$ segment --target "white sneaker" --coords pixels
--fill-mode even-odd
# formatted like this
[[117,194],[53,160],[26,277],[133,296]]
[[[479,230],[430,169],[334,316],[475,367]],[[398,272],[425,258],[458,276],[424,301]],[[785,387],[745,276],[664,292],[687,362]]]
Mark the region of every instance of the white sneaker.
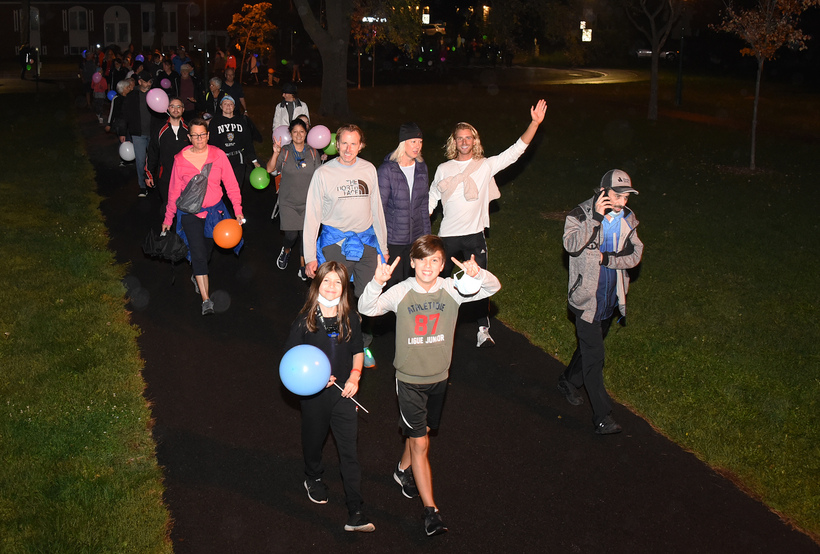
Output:
[[495,342],[489,333],[489,327],[480,326],[477,334],[477,347],[481,348],[485,348],[495,346]]

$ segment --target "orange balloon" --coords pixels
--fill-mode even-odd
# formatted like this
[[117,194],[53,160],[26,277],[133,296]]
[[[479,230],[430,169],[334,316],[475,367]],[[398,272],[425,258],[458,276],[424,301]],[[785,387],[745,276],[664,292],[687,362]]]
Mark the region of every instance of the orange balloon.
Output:
[[237,246],[241,240],[243,232],[242,227],[236,219],[223,219],[213,228],[213,239],[218,246],[227,249],[231,249]]

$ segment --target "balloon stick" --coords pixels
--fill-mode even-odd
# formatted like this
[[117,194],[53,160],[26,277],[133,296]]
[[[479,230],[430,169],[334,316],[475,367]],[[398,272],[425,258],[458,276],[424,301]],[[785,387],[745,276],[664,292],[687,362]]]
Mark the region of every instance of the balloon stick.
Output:
[[[357,401],[353,398],[351,396],[350,400],[351,400],[366,413],[369,414],[369,411]],[[334,383],[333,383],[338,389],[343,391],[344,389],[339,384],[334,381]]]

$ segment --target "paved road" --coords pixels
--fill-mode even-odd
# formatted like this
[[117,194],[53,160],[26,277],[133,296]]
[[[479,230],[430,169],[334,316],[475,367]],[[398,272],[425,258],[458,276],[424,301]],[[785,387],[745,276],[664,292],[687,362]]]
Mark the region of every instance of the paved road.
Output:
[[210,268],[217,314],[203,319],[187,266],[172,266],[143,257],[141,243],[150,226],[159,226],[161,205],[157,198],[138,199],[133,167],[119,168],[116,143],[101,132],[92,115],[83,111],[79,119],[104,202],[102,206],[118,261],[129,264],[128,278],[134,322],[143,330],[139,342],[145,361],[146,396],[153,406],[159,463],[165,468],[167,503],[174,519],[172,538],[177,553],[357,551],[384,552],[760,552],[819,553],[818,546],[733,485],[619,405],[613,411],[626,432],[605,438],[592,434],[589,407],[570,407],[554,388],[562,365],[501,324],[493,326],[497,348],[476,350],[472,324],[461,325],[457,333],[453,368],[441,432],[431,440],[431,457],[436,495],[450,533],[430,539],[423,535],[419,501],[404,498],[390,475],[401,451],[391,363],[394,337],[387,324],[372,346],[380,367],[365,373],[359,399],[371,412],[360,419],[360,453],[366,510],[378,529],[369,535],[343,532],[346,513],[332,438],[325,449],[330,502],[322,507],[309,502],[302,487],[298,402],[280,384],[276,370],[289,324],[301,305],[306,287],[296,276],[296,267],[278,271],[274,262],[279,243],[277,226],[268,218],[274,202],[273,192],[249,190],[245,197],[246,247],[239,257],[217,251]]

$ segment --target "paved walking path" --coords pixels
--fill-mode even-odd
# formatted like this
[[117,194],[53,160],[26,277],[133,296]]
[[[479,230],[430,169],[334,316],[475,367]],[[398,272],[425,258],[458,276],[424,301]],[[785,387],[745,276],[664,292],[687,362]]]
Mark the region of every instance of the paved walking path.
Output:
[[[129,264],[128,277],[134,323],[143,330],[139,342],[145,361],[146,396],[153,405],[159,462],[166,469],[166,500],[174,520],[172,539],[177,553],[333,552],[666,552],[820,552],[817,545],[685,451],[662,436],[620,405],[613,412],[624,428],[623,434],[605,437],[593,435],[588,406],[570,407],[554,388],[562,365],[501,324],[492,326],[497,348],[476,350],[472,323],[458,328],[450,386],[440,433],[430,441],[436,499],[451,532],[431,539],[423,535],[420,501],[405,499],[390,475],[401,451],[391,362],[394,336],[387,324],[372,346],[380,367],[365,371],[359,398],[371,415],[360,414],[360,450],[366,511],[378,529],[370,535],[344,532],[346,516],[336,454],[330,438],[325,449],[330,502],[324,506],[311,503],[303,492],[298,403],[279,383],[277,369],[287,331],[303,301],[306,285],[297,278],[293,263],[285,272],[274,267],[279,247],[279,230],[269,217],[275,199],[273,191],[245,190],[246,246],[239,257],[217,250],[211,264],[212,295],[218,314],[203,318],[187,265],[172,266],[144,257],[140,246],[150,226],[159,227],[161,204],[156,196],[138,200],[134,166],[118,167],[117,144],[100,130],[90,112],[79,118],[104,201],[102,206],[118,261]],[[503,281],[504,268],[493,268]]]

